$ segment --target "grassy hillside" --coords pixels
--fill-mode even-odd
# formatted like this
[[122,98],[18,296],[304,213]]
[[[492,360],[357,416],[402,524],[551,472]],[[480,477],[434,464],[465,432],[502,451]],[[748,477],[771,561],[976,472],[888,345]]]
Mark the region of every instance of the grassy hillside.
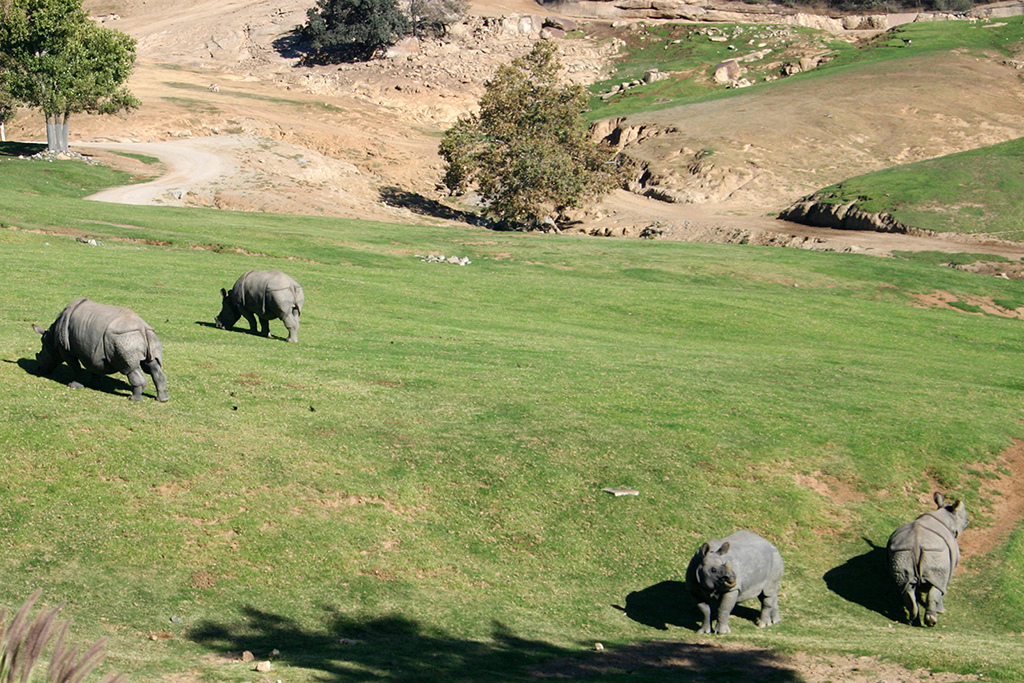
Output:
[[1020,197],[1024,187],[1020,172],[1021,159],[1024,154],[1024,138],[1009,142],[885,170],[852,178],[825,188],[814,194],[815,199],[828,203],[855,203],[864,211],[889,213],[904,224],[938,232],[983,233],[1014,241],[1024,240],[1024,224],[1018,210]]
[[[720,97],[741,97],[751,91],[746,88],[737,89],[712,82],[714,66],[727,59],[757,57],[742,61],[754,88],[772,88],[779,78],[782,64],[798,61],[801,55],[828,53],[827,61],[811,70],[785,79],[833,79],[850,70],[936,52],[965,51],[982,58],[1003,58],[1020,52],[1024,38],[1024,17],[1010,17],[997,22],[981,21],[920,22],[901,25],[881,34],[869,43],[856,45],[838,40],[826,32],[795,27],[728,24],[663,24],[629,33],[615,72],[610,79],[593,84],[590,117],[594,120],[674,107]],[[671,74],[671,78],[629,89],[609,99],[598,97],[613,85],[640,78],[652,67]]]
[[[1024,549],[1021,533],[958,573],[938,629],[894,625],[898,605],[881,572],[879,550],[894,527],[927,509],[917,500],[937,486],[965,499],[976,526],[986,526],[988,462],[1023,434],[1024,387],[1015,374],[1024,345],[1018,320],[914,307],[912,294],[935,291],[1021,301],[1023,284],[915,263],[791,250],[531,235],[226,212],[106,205],[77,199],[112,178],[102,169],[0,158],[0,177],[19,177],[19,190],[0,193],[0,246],[8,295],[0,331],[0,437],[7,459],[0,477],[0,528],[4,533],[0,604],[15,604],[39,587],[52,604],[63,600],[81,639],[108,635],[111,665],[139,680],[515,681],[558,669],[553,660],[593,662],[596,641],[612,656],[643,642],[727,640],[784,652],[880,654],[900,663],[1022,681],[1024,601],[1019,578]],[[72,392],[66,370],[36,377],[33,322],[48,325],[69,300],[80,295],[130,306],[155,327],[164,345],[171,401],[132,403],[120,376]],[[678,589],[687,560],[701,543],[744,526],[774,540],[786,559],[782,625],[756,630],[749,609],[738,610],[726,639],[697,637],[698,613]],[[308,299],[297,344],[285,344],[283,325],[272,324],[273,340],[213,328],[221,288],[253,268],[281,268],[302,282]],[[600,680],[679,680],[679,668],[635,664]],[[750,680],[740,658],[731,666],[691,672],[705,680]],[[280,650],[268,675],[223,655],[249,649],[261,658]],[[417,254],[469,255],[467,267],[424,263]],[[765,657],[765,680],[798,680]],[[811,476],[843,495],[825,496],[806,485]],[[612,497],[602,487],[635,487],[640,496]],[[74,235],[98,238],[102,247],[75,242]]]

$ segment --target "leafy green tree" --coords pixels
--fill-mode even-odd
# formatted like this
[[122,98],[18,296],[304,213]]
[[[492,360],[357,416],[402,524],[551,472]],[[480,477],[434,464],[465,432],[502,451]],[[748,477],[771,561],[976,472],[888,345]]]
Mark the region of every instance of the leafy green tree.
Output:
[[300,32],[311,43],[312,53],[307,61],[318,63],[368,61],[395,43],[410,32],[411,26],[408,18],[399,8],[395,0],[318,0],[317,5],[307,11],[307,23]]
[[17,109],[16,103],[11,95],[5,88],[4,81],[0,74],[0,142],[6,142],[6,134],[5,127],[7,122],[11,121],[15,117]]
[[613,150],[592,141],[583,114],[589,98],[583,86],[559,84],[558,77],[560,65],[555,44],[541,41],[535,44],[529,54],[500,67],[493,78],[486,82],[479,113],[463,117],[444,135],[439,152],[446,162],[445,184],[452,192],[464,192],[475,183],[486,204],[486,214],[509,224],[534,224],[567,208],[574,208],[613,189],[619,178]]
[[124,85],[132,70],[136,56],[134,39],[118,31],[98,26],[90,21],[79,0],[0,0],[0,66],[5,70],[7,89],[14,99],[42,111],[46,119],[48,150],[59,152],[68,151],[68,122],[71,114],[83,112],[109,114],[134,110],[140,103]]
[[463,19],[467,15],[470,5],[468,0],[409,0],[408,7],[408,13],[414,35],[418,37],[440,37],[446,35],[450,25]]

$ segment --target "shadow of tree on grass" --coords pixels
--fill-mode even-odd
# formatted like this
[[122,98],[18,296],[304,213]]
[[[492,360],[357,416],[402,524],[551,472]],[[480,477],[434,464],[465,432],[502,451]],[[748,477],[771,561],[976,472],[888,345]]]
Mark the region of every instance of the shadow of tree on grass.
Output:
[[241,607],[241,620],[232,624],[204,621],[188,633],[189,639],[224,656],[225,666],[255,666],[239,662],[242,651],[251,651],[259,661],[267,659],[274,649],[281,651],[274,659],[272,677],[281,677],[283,668],[291,666],[319,672],[318,680],[337,683],[387,680],[401,683],[451,681],[490,683],[571,677],[614,679],[627,674],[630,681],[664,682],[696,677],[706,681],[763,681],[785,683],[799,681],[798,677],[773,654],[764,650],[724,648],[716,645],[671,642],[641,643],[597,652],[572,649],[517,636],[501,623],[494,621],[490,640],[480,641],[456,638],[397,614],[365,619],[347,616],[328,606],[328,626],[322,630],[309,629],[286,617],[251,607]]
[[46,144],[25,142],[8,141],[6,142],[0,142],[0,157],[9,157],[30,156],[45,151],[47,148]]

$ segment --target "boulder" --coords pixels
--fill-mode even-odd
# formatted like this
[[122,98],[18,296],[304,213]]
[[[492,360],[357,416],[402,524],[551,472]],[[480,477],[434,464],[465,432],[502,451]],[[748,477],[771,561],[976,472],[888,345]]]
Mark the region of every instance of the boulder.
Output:
[[730,59],[722,62],[715,66],[713,73],[713,78],[715,82],[723,84],[736,81],[743,76],[743,70],[737,59]]

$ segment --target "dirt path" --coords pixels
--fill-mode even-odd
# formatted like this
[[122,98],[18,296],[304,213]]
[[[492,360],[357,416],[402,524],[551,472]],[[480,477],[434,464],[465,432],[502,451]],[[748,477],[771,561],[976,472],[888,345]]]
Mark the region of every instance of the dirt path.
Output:
[[162,142],[140,143],[85,143],[74,146],[86,149],[102,149],[121,154],[133,154],[157,157],[168,170],[156,179],[145,183],[109,188],[88,196],[86,200],[137,205],[163,204],[165,195],[174,192],[187,192],[192,186],[204,186],[230,179],[236,168],[228,149],[232,144],[222,136]]

